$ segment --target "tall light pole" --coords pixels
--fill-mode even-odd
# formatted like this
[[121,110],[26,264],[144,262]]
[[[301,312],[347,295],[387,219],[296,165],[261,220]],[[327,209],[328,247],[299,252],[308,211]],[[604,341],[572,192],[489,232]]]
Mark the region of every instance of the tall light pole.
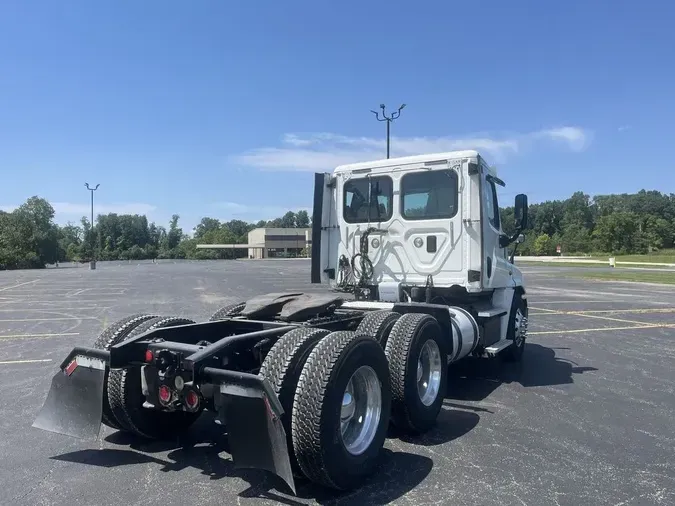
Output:
[[95,249],[94,224],[94,191],[96,191],[101,184],[96,184],[95,188],[91,188],[88,183],[85,183],[86,188],[90,191],[91,195],[91,223],[90,221],[91,233],[92,259],[90,262],[90,269],[92,270],[96,269]]
[[380,108],[382,111],[382,119],[379,115],[379,112],[371,110],[372,113],[375,114],[377,121],[386,121],[386,132],[387,154],[387,159],[390,158],[390,123],[399,117],[402,109],[407,105],[403,103],[398,109],[388,117],[386,116],[385,111],[385,104],[380,104]]

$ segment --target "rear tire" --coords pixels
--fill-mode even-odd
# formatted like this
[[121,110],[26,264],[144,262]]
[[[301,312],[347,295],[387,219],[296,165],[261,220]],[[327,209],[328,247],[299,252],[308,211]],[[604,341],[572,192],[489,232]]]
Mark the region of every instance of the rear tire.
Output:
[[438,321],[432,315],[421,313],[409,313],[401,316],[393,327],[386,345],[385,353],[388,360],[392,386],[392,423],[398,428],[410,433],[424,433],[435,424],[446,393],[448,345]]
[[[156,318],[157,315],[140,314],[135,314],[119,320],[108,326],[98,337],[93,345],[94,348],[108,351],[111,347],[125,339],[131,331],[143,323],[151,319]],[[104,376],[102,414],[102,423],[114,429],[120,430],[121,427],[112,411],[108,394],[108,386],[111,380],[109,375],[110,371],[108,366],[106,366]]]
[[[134,366],[124,369],[114,370],[110,372],[111,381],[108,387],[108,393],[111,408],[122,430],[128,431],[149,439],[164,439],[171,438],[187,430],[201,415],[202,409],[196,412],[174,411],[170,412],[144,408],[145,397],[142,391],[141,382],[141,366]],[[136,327],[126,338],[131,338],[153,329],[195,323],[193,320],[176,317],[156,317]]]
[[357,328],[356,332],[360,334],[365,334],[370,336],[380,343],[383,348],[386,346],[386,342],[396,321],[401,317],[400,313],[384,310],[379,310],[367,314],[363,319]]
[[[295,396],[292,414],[292,431],[293,445],[299,466],[306,477],[312,481],[327,487],[343,490],[355,488],[372,473],[379,459],[386,435],[389,419],[391,396],[388,366],[382,347],[369,336],[347,331],[330,333],[315,346],[303,367]],[[350,429],[361,435],[353,441]],[[343,433],[343,420],[346,424],[347,431]]]
[[238,315],[246,306],[246,302],[237,302],[223,307],[216,311],[209,319],[209,321],[217,321],[226,318]]
[[284,410],[282,417],[282,423],[286,433],[290,460],[293,473],[297,476],[303,475],[293,451],[292,426],[292,413],[296,390],[302,370],[310,353],[319,341],[331,332],[327,330],[315,328],[297,328],[288,332],[280,339],[271,348],[262,365],[259,373],[261,377],[268,379]]

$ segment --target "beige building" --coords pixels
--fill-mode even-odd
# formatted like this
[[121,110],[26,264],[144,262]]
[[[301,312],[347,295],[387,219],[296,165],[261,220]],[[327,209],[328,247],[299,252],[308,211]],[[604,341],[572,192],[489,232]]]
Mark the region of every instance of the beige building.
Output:
[[197,245],[197,249],[247,249],[249,258],[255,259],[281,257],[295,257],[308,256],[311,252],[311,228],[256,228],[248,233],[248,239],[247,244],[203,244]]
[[297,257],[308,255],[311,248],[311,228],[257,228],[248,233],[249,258]]

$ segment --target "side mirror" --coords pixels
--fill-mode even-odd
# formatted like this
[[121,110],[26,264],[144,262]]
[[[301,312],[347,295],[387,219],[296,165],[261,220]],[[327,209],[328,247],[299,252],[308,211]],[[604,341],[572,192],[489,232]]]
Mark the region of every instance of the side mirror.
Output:
[[527,227],[528,207],[527,195],[523,194],[518,194],[515,198],[514,214],[515,216],[515,226],[517,230],[522,230]]

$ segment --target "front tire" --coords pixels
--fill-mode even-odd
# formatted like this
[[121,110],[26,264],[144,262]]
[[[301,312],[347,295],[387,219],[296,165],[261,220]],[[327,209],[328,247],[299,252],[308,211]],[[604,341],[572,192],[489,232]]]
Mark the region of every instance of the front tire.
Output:
[[508,347],[500,354],[505,362],[520,362],[522,359],[526,342],[528,322],[528,310],[526,300],[522,298],[521,293],[515,293],[509,317],[506,339],[514,341],[514,343]]
[[389,420],[391,397],[388,365],[382,347],[369,336],[349,331],[338,331],[330,334],[321,340],[312,351],[305,364],[299,380],[292,412],[292,435],[295,454],[303,474],[313,482],[335,489],[348,490],[357,487],[376,467],[385,438]]

